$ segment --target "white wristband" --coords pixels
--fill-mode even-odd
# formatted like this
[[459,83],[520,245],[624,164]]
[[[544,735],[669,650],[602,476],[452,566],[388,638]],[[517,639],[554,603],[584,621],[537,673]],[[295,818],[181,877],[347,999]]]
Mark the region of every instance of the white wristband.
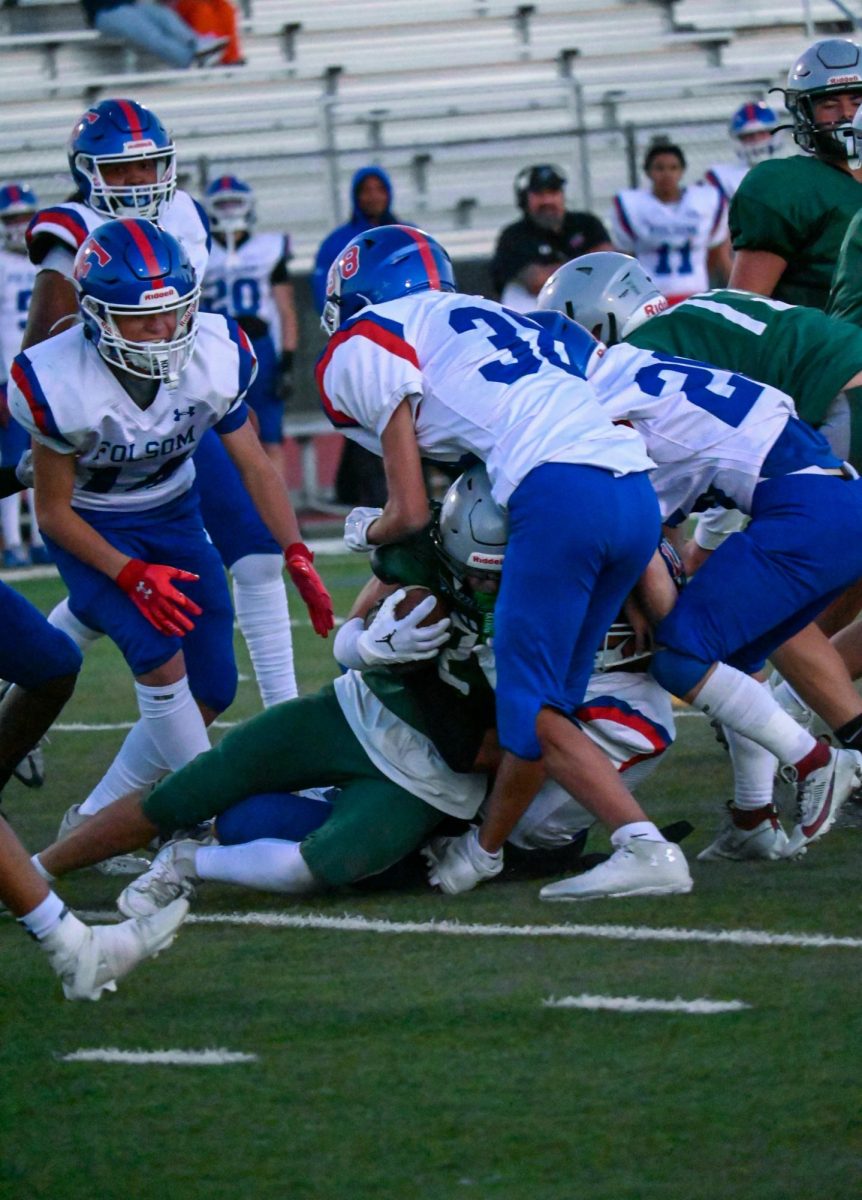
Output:
[[366,669],[367,665],[361,657],[358,645],[359,638],[364,631],[364,622],[362,618],[355,617],[346,621],[339,629],[334,640],[333,651],[336,661],[347,669],[362,670]]

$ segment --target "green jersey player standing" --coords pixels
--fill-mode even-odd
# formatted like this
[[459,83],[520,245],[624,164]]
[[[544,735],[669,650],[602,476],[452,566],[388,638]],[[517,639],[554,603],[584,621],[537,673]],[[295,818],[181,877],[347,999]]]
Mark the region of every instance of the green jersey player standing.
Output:
[[812,44],[790,70],[784,98],[793,122],[793,136],[803,153],[786,159],[774,159],[757,165],[746,175],[733,199],[728,220],[735,256],[729,285],[792,303],[825,309],[841,243],[849,223],[862,205],[862,170],[847,162],[852,120],[862,100],[862,48],[848,38],[829,38]]

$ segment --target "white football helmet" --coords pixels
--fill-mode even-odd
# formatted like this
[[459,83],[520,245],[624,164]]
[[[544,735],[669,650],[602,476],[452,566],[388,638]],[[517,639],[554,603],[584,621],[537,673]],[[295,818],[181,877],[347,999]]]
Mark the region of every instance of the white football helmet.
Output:
[[538,295],[538,309],[559,311],[578,323],[607,345],[614,345],[651,317],[667,310],[668,302],[652,279],[635,258],[614,251],[602,251],[583,255],[561,266],[545,284]]

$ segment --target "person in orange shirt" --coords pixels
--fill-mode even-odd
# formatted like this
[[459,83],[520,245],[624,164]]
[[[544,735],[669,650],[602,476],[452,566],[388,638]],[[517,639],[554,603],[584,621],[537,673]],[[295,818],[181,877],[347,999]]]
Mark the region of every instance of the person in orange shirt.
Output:
[[218,65],[240,65],[245,62],[240,45],[237,12],[230,0],[174,0],[173,7],[177,14],[198,33],[217,36],[230,38]]

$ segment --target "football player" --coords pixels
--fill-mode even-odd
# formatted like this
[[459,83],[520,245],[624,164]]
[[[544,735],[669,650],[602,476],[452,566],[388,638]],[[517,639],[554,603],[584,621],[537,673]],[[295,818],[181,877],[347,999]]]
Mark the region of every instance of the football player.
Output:
[[288,571],[306,603],[316,631],[324,637],[333,624],[331,601],[304,545],[284,485],[251,429],[243,397],[254,376],[255,362],[247,337],[231,321],[198,312],[199,285],[187,255],[176,239],[146,220],[107,221],[85,240],[75,259],[74,278],[83,322],[20,354],[13,363],[9,408],[33,437],[37,511],[54,558],[69,591],[71,611],[84,626],[105,632],[116,641],[133,672],[140,716],[84,814],[176,767],[208,748],[205,725],[231,702],[237,680],[232,648],[232,613],[220,559],[205,532],[194,493],[192,457],[206,429],[215,428],[272,535],[283,550]]
[[[449,257],[438,243],[420,231],[392,225],[357,236],[332,265],[323,320],[331,339],[316,368],[323,409],[341,432],[382,455],[390,494],[384,509],[356,509],[346,518],[345,541],[357,551],[396,541],[425,526],[429,513],[419,456],[451,462],[470,452],[486,463],[495,501],[509,510],[511,537],[496,611],[497,723],[504,755],[480,834],[473,831],[444,850],[436,876],[447,890],[464,891],[500,869],[500,847],[536,793],[545,772],[610,827],[616,850],[607,879],[608,892],[639,879],[645,889],[665,893],[690,890],[691,880],[683,855],[664,841],[601,752],[566,716],[583,701],[596,647],[659,544],[658,516],[647,474],[651,464],[635,434],[609,421],[597,404],[581,366],[564,362],[538,325],[490,301],[457,295]],[[547,535],[554,528],[554,555],[547,553]]]
[[[21,427],[9,417],[6,395],[9,364],[19,350],[36,272],[28,260],[25,239],[26,228],[39,206],[35,193],[23,183],[10,183],[0,186],[0,461],[3,467],[15,468],[29,444],[29,439]],[[3,565],[7,567],[25,566],[31,561],[31,555],[23,545],[21,533],[21,492],[14,492],[0,500],[0,519],[3,537]],[[31,502],[32,562],[47,562],[46,552],[33,515]]]
[[615,195],[610,224],[612,241],[616,247],[635,256],[656,280],[670,304],[708,287],[710,272],[726,279],[729,268],[729,254],[726,205],[723,195],[704,183],[683,187],[682,178],[687,165],[684,153],[679,147],[659,138],[647,150],[642,167],[650,182],[648,187],[627,189]]
[[728,205],[748,170],[755,165],[772,157],[781,148],[776,133],[780,124],[774,110],[761,101],[749,101],[735,111],[728,125],[728,132],[736,147],[737,162],[713,164],[705,172],[704,181],[718,190]]
[[[143,915],[190,891],[199,880],[216,879],[274,891],[299,892],[351,881],[380,871],[417,846],[446,814],[468,819],[477,811],[477,788],[463,772],[491,767],[500,754],[493,738],[493,616],[508,534],[506,514],[494,503],[484,468],[477,464],[452,484],[431,526],[403,543],[378,547],[371,556],[375,579],[364,589],[335,641],[334,652],[348,672],[334,683],[335,697],[349,726],[324,720],[327,688],[317,697],[280,706],[277,756],[265,753],[253,730],[263,728],[254,717],[243,740],[233,739],[227,774],[216,751],[158,791],[160,826],[167,831],[215,805],[217,848],[186,840],[167,845],[148,872],[122,894],[122,911]],[[633,629],[616,624],[605,639],[578,721],[631,783],[644,781],[673,739],[673,720],[668,696],[644,671],[643,657],[633,652]],[[509,841],[524,849],[558,849],[582,838],[594,818],[555,784],[547,782],[514,829]],[[79,848],[93,846],[93,829],[102,829],[101,850],[129,849],[128,842],[104,842],[109,833],[123,833],[122,801],[79,836],[40,854],[40,867],[58,873],[82,865]],[[428,627],[420,623],[435,601],[427,599],[401,620],[394,614],[404,586],[424,586],[444,599],[451,616]],[[344,788],[329,800],[277,791],[246,797],[250,785],[284,789],[307,783],[313,777],[319,785],[340,777]],[[315,734],[296,758],[292,749],[310,727],[316,712]],[[369,778],[368,757],[389,782]],[[365,774],[345,781],[342,762]],[[394,783],[411,794],[406,809]],[[194,812],[186,807],[189,795],[196,797]],[[368,624],[376,602],[384,606]],[[132,811],[147,816],[147,803]]]
[[[726,540],[700,569],[671,612],[657,625],[656,638],[665,649],[654,658],[653,675],[671,691],[794,766],[801,815],[786,850],[795,853],[827,831],[862,770],[862,756],[849,749],[831,752],[782,714],[769,694],[734,667],[753,673],[767,655],[805,627],[821,609],[862,571],[862,561],[840,549],[862,519],[860,482],[831,452],[827,443],[796,417],[790,397],[739,374],[716,371],[702,362],[662,352],[648,354],[620,343],[589,361],[588,376],[608,410],[640,430],[659,465],[653,477],[666,521],[675,524],[713,497],[754,517],[746,530]],[[544,300],[552,309],[577,313],[597,328],[607,321],[607,292],[622,293],[622,311],[616,311],[614,334],[634,328],[656,308],[654,286],[634,263],[611,263],[602,288],[580,300],[603,275],[597,269],[590,284],[590,266],[550,281]],[[572,324],[549,312],[548,330],[563,346]],[[699,312],[712,313],[711,302],[706,298],[692,303],[690,327],[697,330]],[[718,304],[716,315],[732,322],[733,309]],[[840,662],[833,664],[847,689],[850,681]],[[657,318],[669,328],[676,318],[672,311]],[[737,313],[742,328],[752,325],[752,317]],[[774,813],[764,810],[760,819],[773,823]]]
[[735,255],[729,285],[792,303],[825,308],[839,248],[849,223],[862,205],[862,170],[848,162],[851,122],[862,100],[862,47],[848,38],[826,38],[806,48],[789,72],[784,100],[791,117],[793,138],[803,153],[759,163],[743,179],[731,203],[729,225]]
[[283,406],[291,391],[293,362],[297,341],[297,324],[293,291],[288,266],[290,256],[289,239],[283,234],[254,232],[256,219],[254,194],[248,184],[233,175],[222,175],[212,181],[203,197],[214,240],[203,282],[202,309],[234,318],[249,336],[258,361],[258,375],[246,399],[258,418],[260,439],[279,470],[283,470],[282,433]]
[[[69,165],[78,190],[73,200],[39,211],[26,233],[31,261],[39,267],[23,345],[34,345],[78,319],[77,299],[71,279],[74,255],[88,234],[116,215],[148,217],[175,236],[188,254],[198,280],[203,277],[211,247],[208,220],[203,208],[176,184],[176,147],[157,115],[132,99],[106,99],[94,105],[76,122],[68,146]],[[235,468],[212,432],[202,437],[196,461],[195,488],[199,494],[204,522],[230,574],[237,621],[246,640],[264,706],[297,695],[289,614],[283,581],[281,550],[264,526]],[[50,618],[84,649],[100,635],[83,625],[62,601]]]

